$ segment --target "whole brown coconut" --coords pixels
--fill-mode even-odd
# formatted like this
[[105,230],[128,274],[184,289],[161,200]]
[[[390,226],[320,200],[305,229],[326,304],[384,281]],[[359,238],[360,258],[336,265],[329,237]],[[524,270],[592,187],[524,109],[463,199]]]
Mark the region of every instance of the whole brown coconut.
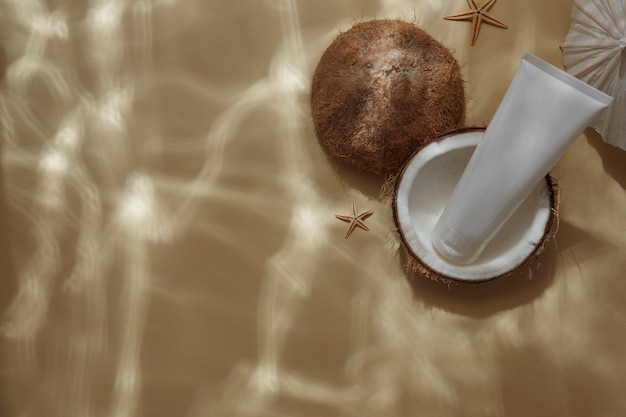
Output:
[[413,152],[427,144],[439,135],[460,127],[464,114],[464,88],[459,66],[450,51],[420,28],[401,20],[373,20],[355,25],[346,32],[339,34],[322,56],[313,76],[311,96],[312,117],[318,138],[328,152],[351,166],[379,174],[396,174]]

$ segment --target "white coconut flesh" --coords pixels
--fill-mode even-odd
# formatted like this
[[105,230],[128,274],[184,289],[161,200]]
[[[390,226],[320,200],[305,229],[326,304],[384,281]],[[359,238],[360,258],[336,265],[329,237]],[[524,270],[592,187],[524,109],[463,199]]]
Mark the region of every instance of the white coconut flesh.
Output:
[[429,271],[442,278],[473,282],[483,281],[506,275],[524,264],[537,250],[544,241],[551,221],[552,200],[552,188],[548,177],[540,182],[502,228],[477,260],[467,265],[460,265],[446,259],[435,250],[431,242],[431,233],[475,148],[483,136],[484,130],[455,133],[423,148],[408,161],[399,179],[394,196],[395,221],[408,254]]

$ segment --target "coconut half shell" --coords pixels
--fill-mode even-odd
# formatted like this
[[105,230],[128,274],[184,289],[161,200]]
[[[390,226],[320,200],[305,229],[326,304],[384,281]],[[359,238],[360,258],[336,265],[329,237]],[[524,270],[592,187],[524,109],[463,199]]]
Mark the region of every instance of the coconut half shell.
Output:
[[464,86],[459,66],[449,50],[416,25],[400,20],[373,20],[354,25],[351,29],[338,35],[321,57],[312,79],[311,102],[312,118],[319,140],[329,153],[347,164],[359,169],[379,174],[396,174],[412,153],[440,135],[460,127],[464,114]]
[[437,142],[424,147],[410,158],[397,178],[392,198],[394,221],[403,246],[407,255],[407,267],[432,279],[447,281],[482,282],[506,276],[527,265],[543,251],[547,240],[554,235],[553,227],[558,216],[558,188],[554,179],[549,174],[540,182],[493,239],[478,259],[469,265],[456,264],[439,255],[433,247],[430,239],[432,230],[463,172],[476,146],[484,134],[484,129],[467,129],[439,137]]

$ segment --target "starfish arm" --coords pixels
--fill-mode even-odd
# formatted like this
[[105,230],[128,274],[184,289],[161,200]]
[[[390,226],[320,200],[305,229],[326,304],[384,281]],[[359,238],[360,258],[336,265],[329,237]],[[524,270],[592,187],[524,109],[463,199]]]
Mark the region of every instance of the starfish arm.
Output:
[[486,13],[481,13],[482,19],[485,22],[501,28],[508,29],[508,26],[499,20]]
[[346,239],[350,237],[350,236],[354,230],[357,224],[356,219],[353,219],[353,220],[350,225],[348,230],[344,238]]
[[366,231],[369,231],[369,229],[364,223],[361,219],[357,218],[355,220],[355,226],[357,226],[361,228]]
[[345,236],[346,240],[350,236],[356,227],[359,227],[369,232],[369,228],[364,224],[363,220],[373,214],[373,210],[367,210],[357,215],[356,205],[353,200],[352,207],[353,216],[346,215],[336,214],[335,217],[340,220],[350,223],[348,230]]
[[467,0],[468,6],[472,9],[477,10],[478,8],[477,4],[475,0]]
[[480,11],[484,13],[490,9],[496,1],[497,0],[488,0],[488,1],[481,5],[478,9]]
[[446,20],[452,20],[456,21],[469,20],[473,19],[476,15],[477,13],[474,11],[469,11],[463,13],[447,16],[443,18]]
[[480,30],[482,22],[482,20],[479,15],[476,15],[472,22],[472,36],[471,47],[472,45],[473,47],[477,40]]
[[349,222],[353,221],[354,217],[352,216],[340,215],[336,214],[335,217],[340,220],[347,222]]

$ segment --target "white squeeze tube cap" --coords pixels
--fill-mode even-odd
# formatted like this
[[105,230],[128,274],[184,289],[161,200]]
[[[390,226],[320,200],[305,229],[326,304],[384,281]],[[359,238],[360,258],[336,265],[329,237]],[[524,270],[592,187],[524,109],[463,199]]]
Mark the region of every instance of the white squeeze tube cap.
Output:
[[431,241],[433,246],[443,258],[461,264],[469,264],[476,260],[497,232],[557,161],[569,145],[574,141],[597,114],[610,105],[612,98],[531,54],[526,54],[512,82],[454,190],[433,230]]
[[467,237],[461,234],[452,228],[447,221],[438,221],[433,231],[433,235],[437,237],[432,242],[433,246],[439,254],[452,261],[461,264],[469,264],[476,260],[486,247],[488,242],[482,242]]

